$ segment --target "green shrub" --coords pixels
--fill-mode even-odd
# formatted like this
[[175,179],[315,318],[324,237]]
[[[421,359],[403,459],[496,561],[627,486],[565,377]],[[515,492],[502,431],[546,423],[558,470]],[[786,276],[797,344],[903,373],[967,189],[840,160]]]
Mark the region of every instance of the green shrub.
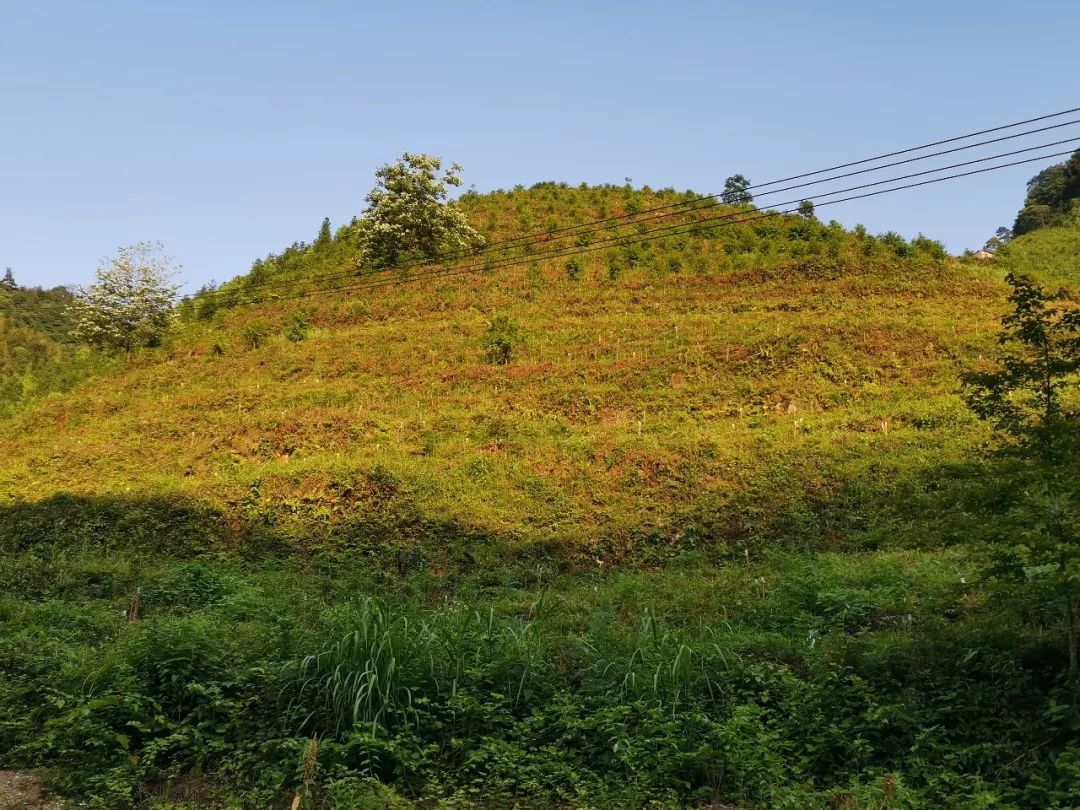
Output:
[[483,346],[487,362],[497,365],[505,365],[511,362],[517,344],[518,330],[516,323],[504,315],[498,315],[491,320],[483,340]]
[[310,323],[302,314],[296,313],[289,320],[285,332],[286,338],[292,342],[300,342],[306,339],[310,328]]
[[266,324],[262,322],[252,322],[245,326],[242,334],[244,345],[248,348],[253,350],[259,348],[265,343],[272,333],[271,328]]

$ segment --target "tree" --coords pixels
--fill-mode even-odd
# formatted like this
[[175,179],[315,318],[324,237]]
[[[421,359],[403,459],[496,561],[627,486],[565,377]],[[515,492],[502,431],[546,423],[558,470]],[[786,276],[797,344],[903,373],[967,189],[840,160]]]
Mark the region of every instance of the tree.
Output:
[[469,224],[465,215],[456,202],[448,200],[449,187],[461,185],[461,166],[455,163],[443,172],[441,159],[434,156],[406,152],[396,163],[381,167],[376,173],[376,185],[366,196],[367,206],[359,223],[364,260],[375,268],[385,268],[409,260],[433,260],[441,254],[463,252],[483,244],[483,237]]
[[1039,204],[1030,204],[1023,207],[1018,213],[1013,230],[1016,235],[1021,235],[1052,224],[1054,217],[1053,209],[1049,205]]
[[14,278],[12,268],[7,267],[2,279],[0,279],[0,287],[9,290],[14,290],[17,286]]
[[752,203],[753,198],[751,193],[748,190],[751,184],[747,178],[740,174],[736,174],[727,178],[724,185],[724,190],[721,196],[721,201],[726,204],[733,205],[742,205]]
[[332,236],[330,219],[327,216],[322,223],[314,244],[317,247],[323,247],[329,245],[332,241],[333,237]]
[[497,315],[491,321],[483,340],[483,345],[488,362],[496,365],[505,365],[511,362],[517,339],[518,330],[515,322],[505,315]]
[[1080,150],[1076,150],[1067,161],[1047,167],[1029,180],[1024,204],[1017,216],[1013,229],[1017,236],[1045,226],[1057,224],[1070,209],[1075,201],[1080,198]]
[[805,220],[812,220],[815,216],[815,210],[814,203],[810,200],[802,200],[798,206],[798,212]]
[[1079,414],[1063,404],[1063,391],[1080,386],[1080,308],[1048,306],[1045,294],[1029,277],[1009,273],[1013,310],[1002,319],[1001,353],[993,370],[965,373],[963,380],[968,405],[981,417],[988,420],[1012,440],[1011,449],[1016,452],[1018,463],[995,490],[985,505],[996,513],[972,539],[982,539],[991,559],[990,573],[1023,581],[1025,592],[1042,610],[1061,616],[1065,634],[1069,671],[1074,676],[1080,674],[1080,500],[1080,483],[1074,463]]
[[1064,389],[1077,386],[1080,369],[1080,309],[1048,307],[1045,294],[1029,276],[1011,273],[1005,279],[1013,287],[1009,299],[1014,309],[1002,319],[1003,329],[998,341],[1002,351],[994,370],[967,373],[962,378],[968,405],[981,417],[994,423],[997,428],[1013,438],[1026,450],[1051,459],[1057,454],[1061,437],[1076,419],[1076,414],[1063,410],[1061,393]]
[[122,247],[116,256],[104,260],[99,267],[95,283],[85,288],[78,288],[69,310],[75,325],[74,333],[79,339],[108,350],[121,350],[128,352],[135,348],[157,345],[173,319],[173,306],[179,286],[172,281],[177,270],[159,242],[140,242],[133,245]]
[[1001,226],[996,229],[994,236],[990,237],[983,246],[983,250],[994,253],[1009,242],[1013,237],[1013,230],[1005,226]]

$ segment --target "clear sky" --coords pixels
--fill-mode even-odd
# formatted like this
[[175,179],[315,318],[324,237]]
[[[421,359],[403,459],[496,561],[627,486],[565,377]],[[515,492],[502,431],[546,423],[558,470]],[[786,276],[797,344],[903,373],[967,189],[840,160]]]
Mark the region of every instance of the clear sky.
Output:
[[[434,153],[465,165],[465,181],[481,191],[549,180],[651,184],[713,193],[736,171],[758,182],[1080,104],[1080,1],[961,0],[774,2],[414,2],[185,0],[0,0],[0,267],[11,265],[21,285],[87,283],[100,258],[137,239],[161,240],[183,268],[188,287],[245,273],[254,258],[315,235],[324,215],[338,225],[358,213],[375,169],[406,150]],[[1034,165],[822,210],[821,217],[942,239],[952,251],[979,246],[998,224],[1011,223]]]

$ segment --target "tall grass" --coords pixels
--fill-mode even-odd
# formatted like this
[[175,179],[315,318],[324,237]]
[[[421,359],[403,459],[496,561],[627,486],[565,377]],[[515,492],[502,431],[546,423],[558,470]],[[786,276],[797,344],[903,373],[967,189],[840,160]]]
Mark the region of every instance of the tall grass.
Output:
[[291,712],[296,713],[301,706],[310,705],[311,709],[298,725],[302,730],[311,727],[336,733],[360,724],[370,725],[373,730],[389,727],[394,720],[406,718],[412,706],[414,692],[425,687],[438,689],[424,626],[412,624],[407,616],[398,614],[375,600],[366,599],[353,614],[349,622],[353,629],[317,653],[306,656],[288,667],[289,674],[296,680],[297,691],[291,702]]

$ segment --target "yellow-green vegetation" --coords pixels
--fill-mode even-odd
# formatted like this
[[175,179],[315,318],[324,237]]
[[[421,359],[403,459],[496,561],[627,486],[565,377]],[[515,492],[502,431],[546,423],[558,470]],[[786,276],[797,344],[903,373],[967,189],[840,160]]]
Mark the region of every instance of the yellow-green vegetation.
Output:
[[[675,244],[579,257],[580,277],[569,279],[562,260],[464,277],[220,310],[209,322],[190,321],[163,354],[147,356],[103,384],[99,380],[8,421],[3,490],[33,500],[46,480],[57,491],[100,497],[138,492],[205,501],[230,516],[271,520],[301,549],[319,532],[392,493],[414,515],[457,523],[515,546],[552,542],[609,562],[686,548],[748,545],[789,532],[808,542],[838,543],[838,506],[877,509],[867,496],[893,493],[909,472],[961,457],[982,432],[955,393],[963,360],[990,349],[1005,290],[997,272],[926,256],[899,259],[893,247],[827,226],[793,220],[730,228]],[[547,187],[465,200],[467,209],[494,240],[540,224],[554,226],[670,200],[671,195]],[[484,343],[490,323],[501,316],[516,325],[510,362],[493,364]],[[297,312],[311,325],[301,341],[286,335]]]
[[1074,291],[1080,278],[1080,205],[1059,225],[1043,227],[1012,239],[1000,249],[998,259],[1007,267],[1016,272],[1029,274],[1043,282],[1047,286],[1054,289],[1061,287]]
[[[364,233],[356,222],[256,262],[251,273],[180,305],[181,322],[158,348],[134,353],[72,390],[43,397],[0,422],[0,645],[0,767],[44,767],[55,790],[97,807],[518,808],[728,807],[765,808],[1075,808],[1080,771],[1080,686],[1070,674],[1062,607],[1075,597],[1067,566],[1045,560],[1074,546],[1076,463],[987,456],[993,433],[963,402],[960,375],[993,366],[1014,261],[1075,298],[1080,279],[1044,240],[1067,238],[1046,227],[1012,241],[992,263],[949,258],[933,240],[871,235],[807,216],[757,217],[750,207],[718,209],[749,220],[590,253],[546,259],[545,252],[639,232],[636,224],[557,241],[559,227],[688,200],[691,193],[550,184],[461,198],[461,210],[489,246],[534,230],[520,265],[419,281],[420,266],[379,276],[356,270]],[[719,211],[704,208],[675,220],[692,224]],[[407,283],[348,290],[383,277]]]

